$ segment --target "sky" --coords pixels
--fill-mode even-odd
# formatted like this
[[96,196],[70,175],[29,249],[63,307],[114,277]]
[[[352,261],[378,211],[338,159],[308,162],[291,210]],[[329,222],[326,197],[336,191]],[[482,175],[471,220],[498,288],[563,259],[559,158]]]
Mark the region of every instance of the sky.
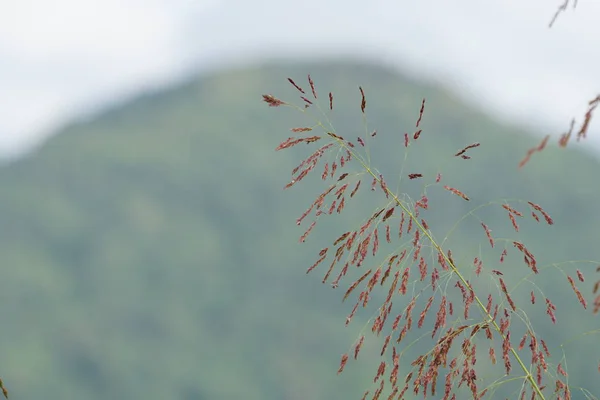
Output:
[[[466,100],[497,118],[526,126],[541,134],[560,135],[574,116],[581,122],[589,101],[600,93],[600,1],[581,0],[560,15],[551,29],[547,26],[563,0],[506,0],[494,2],[475,0],[368,0],[52,0],[0,1],[0,156],[9,157],[27,152],[72,119],[91,114],[145,91],[168,86],[200,71],[208,71],[280,58],[313,59],[343,55],[385,64],[412,76],[441,82]],[[592,122],[589,141],[600,151],[600,112],[596,123]]]

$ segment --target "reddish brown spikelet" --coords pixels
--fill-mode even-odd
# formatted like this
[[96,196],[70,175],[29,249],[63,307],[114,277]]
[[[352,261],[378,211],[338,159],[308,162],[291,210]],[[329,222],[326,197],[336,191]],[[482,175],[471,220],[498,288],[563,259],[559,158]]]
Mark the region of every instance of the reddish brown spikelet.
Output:
[[386,225],[386,241],[389,243],[391,243],[391,229],[389,225],[390,224]]
[[363,142],[362,138],[358,137],[357,140],[362,147],[365,147],[364,140]]
[[403,232],[403,227],[405,219],[405,214],[402,210],[400,223],[399,228],[399,237],[401,237]]
[[499,280],[501,287],[502,291],[505,295],[513,312],[516,311],[516,308],[514,303],[512,299],[508,293],[506,286],[502,278],[499,278]]
[[542,207],[537,204],[530,202],[528,202],[529,205],[537,211],[541,213],[544,217],[547,223],[547,224],[551,225],[553,224],[553,220],[549,215],[549,214],[545,212],[542,208]]
[[508,215],[511,221],[512,225],[516,232],[519,232],[519,227],[513,214],[511,213],[508,214]]
[[313,129],[309,127],[295,127],[297,128],[292,128],[291,131],[295,133],[302,132],[312,131]]
[[347,300],[346,299],[351,293],[367,276],[371,274],[372,270],[373,269],[369,269],[366,273],[362,275],[359,279],[352,284],[345,294],[343,298],[343,301]]
[[575,121],[576,120],[572,119],[570,125],[570,127],[568,131],[562,134],[559,140],[559,146],[563,148],[566,147],[574,129]]
[[354,352],[354,359],[356,360],[358,356],[359,352],[362,347],[365,338],[363,334],[359,340],[359,341],[355,347]]
[[388,209],[385,214],[383,218],[382,217],[382,222],[384,222],[393,215],[395,208],[396,207],[391,207],[393,208]]
[[299,226],[307,215],[311,212],[315,205],[314,203],[296,220],[296,224]]
[[[420,231],[418,230],[416,230],[414,236],[413,242],[412,243],[413,247],[416,247],[419,242],[420,236]],[[418,256],[418,252],[416,250],[415,253],[414,260],[416,260]]]
[[338,214],[342,212],[344,208],[345,204],[345,198],[346,197],[342,198],[340,203],[339,203],[337,208],[336,211]]
[[491,330],[489,326],[489,324],[486,324],[484,328],[486,334],[486,338],[490,340],[494,339],[493,338],[493,335]]
[[594,109],[600,104],[600,94],[594,99],[588,103],[589,107],[585,115],[584,120],[580,129],[577,135],[578,142],[581,138],[585,138],[591,121]]
[[545,353],[546,353],[546,356],[549,357],[551,356],[548,348],[544,340],[542,339],[540,339],[543,348]]
[[[339,178],[338,177],[337,181],[340,181],[346,178],[349,174],[348,173],[344,173],[342,174],[341,174]],[[348,186],[346,185],[348,184],[344,185],[344,190]]]
[[478,257],[475,257],[474,261],[475,271],[476,275],[479,276],[481,272],[483,263],[482,262]]
[[[400,271],[396,271],[393,282],[392,283],[388,292],[388,295],[384,303],[385,304],[390,303],[392,297],[394,293],[398,283]],[[382,283],[383,285],[383,281],[382,279]]]
[[313,221],[309,227],[300,238],[299,241],[302,243],[304,243],[307,237],[310,233],[316,224],[316,221]]
[[372,137],[376,136],[377,132],[378,131],[374,131],[371,133],[371,137]]
[[539,272],[536,266],[536,262],[535,258],[531,252],[522,244],[522,243],[515,241],[513,243],[515,247],[521,251],[524,255],[524,258],[527,265],[531,268],[533,272],[537,274]]
[[400,294],[405,295],[406,294],[408,281],[410,274],[410,269],[408,266],[404,271],[402,277],[401,286],[400,284],[399,293],[402,293]]
[[455,188],[450,187],[445,185],[444,188],[447,190],[460,197],[467,201],[471,200],[464,194],[464,193],[459,190]]
[[580,282],[584,282],[584,280],[585,280],[583,275],[581,271],[579,269],[577,270],[576,271],[577,275]]
[[446,296],[442,296],[442,299],[437,313],[433,331],[432,334],[432,338],[434,337],[437,332],[440,328],[444,328],[446,324],[447,310],[446,312],[447,305],[447,301]]
[[507,249],[504,249],[501,255],[500,261],[498,262],[503,263],[505,258],[505,257],[507,254]]
[[318,149],[306,159],[301,162],[298,166],[293,169],[292,174],[296,174],[299,169],[306,165],[313,167],[314,167],[320,158],[325,154],[326,150],[327,150],[333,146],[333,143],[329,143],[325,145]]
[[579,301],[584,308],[585,310],[587,307],[587,303],[586,301],[579,290],[576,286],[574,281],[572,277],[571,276],[567,276],[567,278],[573,290],[576,294]]
[[404,143],[405,147],[408,147],[409,143],[409,138],[408,133],[405,133],[404,136]]
[[538,222],[539,222],[539,218],[535,212],[533,211],[532,210],[531,214],[534,219]]
[[354,189],[352,191],[350,195],[351,198],[354,197],[354,196],[358,190],[360,186],[361,182],[361,180],[359,180],[356,185]]
[[371,292],[373,288],[379,279],[381,275],[381,267],[378,267],[375,273],[368,282],[367,285],[368,292]]
[[508,213],[514,214],[520,217],[523,217],[523,214],[515,209],[511,207],[507,204],[502,204],[502,207],[508,211],[510,212]]
[[308,269],[306,272],[307,274],[311,272],[317,266],[326,258],[326,254],[322,254],[320,258],[310,267]]
[[[342,197],[346,190],[348,186],[348,183],[346,183],[336,190],[335,195],[338,200]],[[342,175],[338,180],[339,181],[345,178],[345,174],[347,177],[347,173],[343,174]]]
[[463,155],[466,151],[472,148],[474,148],[480,146],[480,143],[474,143],[472,144],[467,146],[456,153],[455,156],[459,156]]
[[334,161],[331,166],[331,169],[330,176],[333,177],[337,169],[337,163]]
[[308,81],[314,98],[316,99],[318,98],[317,95],[314,82],[309,73],[308,77]]
[[353,308],[353,309],[346,319],[345,325],[348,326],[348,325],[351,321],[358,307],[359,303],[358,301]]
[[548,299],[546,297],[546,302],[547,308],[546,312],[550,317],[553,323],[556,323],[556,317],[554,313],[554,312],[556,309],[556,308],[552,302]]
[[524,347],[526,342],[527,336],[528,338],[528,333],[526,333],[522,338],[519,344],[518,349],[518,350],[522,350]]
[[405,313],[405,319],[407,322],[407,329],[411,329],[412,325],[412,311],[416,303],[416,297],[413,297],[411,301],[407,307]]
[[530,299],[532,304],[535,304],[535,295],[533,291],[531,291],[530,295]]
[[377,251],[379,247],[379,239],[378,234],[378,230],[377,227],[374,231],[374,239],[373,244],[372,255],[375,256]]
[[378,370],[374,379],[374,382],[378,382],[377,381],[385,372],[386,364],[383,360],[379,365]]
[[428,301],[425,307],[421,313],[419,319],[418,323],[418,327],[421,328],[424,322],[426,315],[430,308],[434,298],[434,296],[431,296],[428,300]]
[[291,78],[287,78],[290,83],[299,91],[303,94],[305,94],[304,90],[295,83]]
[[[336,257],[332,262],[322,281],[322,283],[324,283],[328,280],[330,275],[338,260]],[[337,283],[335,283],[331,285],[334,287],[337,287]]]
[[348,360],[348,356],[347,354],[343,354],[341,358],[340,366],[338,371],[337,374],[339,375],[343,370]]
[[[380,284],[382,287],[385,281],[386,281],[390,274],[393,260],[390,260],[388,263],[388,267],[384,273],[382,278],[381,279]],[[397,271],[396,274],[397,276],[399,273],[399,271]]]
[[398,337],[396,341],[396,343],[400,343],[405,336],[408,330],[409,329],[407,325],[404,325],[402,330],[400,332]]
[[352,264],[353,264],[357,261],[358,261],[357,266],[360,266],[366,257],[367,255],[369,243],[370,243],[371,235],[369,235],[359,243],[354,253]]
[[507,375],[511,374],[510,373],[511,368],[511,364],[509,356],[510,348],[511,350],[510,339],[510,332],[507,332],[504,338],[502,348],[503,358]]
[[422,195],[421,199],[416,202],[415,204],[415,208],[417,211],[419,207],[424,209],[427,210],[428,208],[428,197],[424,195]]
[[490,347],[489,352],[489,356],[492,363],[492,364],[496,364],[496,360],[495,351],[493,347]]
[[312,143],[322,138],[319,136],[311,136],[313,137],[301,138],[297,139],[293,137],[291,137],[282,142],[276,147],[276,151],[292,147],[300,143]]
[[568,376],[566,372],[563,368],[560,362],[557,367],[557,373],[558,373],[566,377]]
[[534,153],[543,150],[550,136],[551,135],[547,135],[537,147],[532,148],[528,150],[526,155],[521,161],[519,164],[519,168],[522,168],[529,160]]
[[272,95],[268,94],[263,94],[262,96],[264,101],[270,106],[268,107],[277,107],[282,105],[286,105],[287,104],[283,101],[276,98]]
[[[418,265],[420,273],[420,281],[424,281],[427,275],[427,264],[424,258],[422,257],[420,257],[419,261],[419,265]],[[420,244],[418,248],[420,251]]]
[[421,224],[425,230],[429,230],[429,227],[427,223],[424,219],[421,219]]
[[401,314],[398,314],[395,319],[392,325],[392,331],[394,331],[398,328],[399,322],[401,318]]
[[383,392],[384,386],[384,380],[382,380],[379,387],[376,391],[372,399],[373,400],[379,400],[379,398],[382,392]]
[[416,127],[419,127],[420,123],[421,122],[424,110],[425,104],[426,99],[424,98],[423,98],[420,110],[418,119],[416,123]]
[[386,198],[389,198],[389,191],[386,183],[382,175],[380,173],[379,177],[379,181],[381,188],[386,196]]
[[364,114],[366,106],[366,100],[365,96],[364,91],[361,86],[359,88],[361,95],[361,112]]
[[455,267],[456,264],[454,262],[452,257],[452,253],[450,249],[449,249],[447,253],[447,257],[452,267]]
[[352,232],[348,231],[343,234],[334,241],[334,246],[338,244],[342,241],[346,239],[350,234]]
[[436,181],[434,182],[438,183],[440,182],[442,177],[441,174],[442,173],[438,173],[436,176]]
[[345,141],[345,139],[343,137],[332,132],[327,132],[328,135],[340,141]]
[[329,105],[331,111],[333,108],[333,96],[331,92],[329,92]]
[[384,344],[380,353],[380,356],[383,356],[388,345],[391,337],[391,334],[385,337]]
[[334,200],[330,206],[328,213],[329,214],[331,215],[336,208],[336,201],[338,200]]
[[444,271],[448,270],[448,265],[447,267],[446,261],[442,252],[438,251],[438,262]]
[[414,180],[412,179],[421,178],[423,175],[421,173],[412,173],[408,175],[409,179]]
[[317,198],[313,203],[317,208],[318,210],[323,205],[325,198],[336,186],[337,185],[331,185],[330,187],[320,194]]
[[473,291],[469,286],[468,290],[468,294],[465,298],[464,315],[465,320],[468,319],[469,311],[472,304],[475,298],[475,295]]
[[413,135],[413,139],[415,140],[418,139],[420,135],[422,132],[422,130],[421,129],[417,130]]
[[367,230],[370,226],[372,222],[376,217],[374,214],[366,223],[364,223],[361,227],[359,233],[360,236],[362,236]]

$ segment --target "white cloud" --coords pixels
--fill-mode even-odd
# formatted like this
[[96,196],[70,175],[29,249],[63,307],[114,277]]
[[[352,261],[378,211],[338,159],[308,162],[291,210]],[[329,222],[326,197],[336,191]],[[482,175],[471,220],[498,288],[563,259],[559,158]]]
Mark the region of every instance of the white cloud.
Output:
[[[181,17],[171,10],[185,8],[187,1],[56,0],[51,2],[39,1],[3,2],[0,6],[0,59],[4,61],[0,65],[0,151],[13,151],[32,144],[59,124],[80,113],[110,100],[175,78],[184,68],[182,46],[184,42],[179,24]],[[198,11],[200,2],[194,5]]]
[[202,67],[240,60],[257,59],[278,54],[301,55],[352,53],[404,66],[416,73],[437,79],[454,88],[473,102],[489,108],[499,116],[519,120],[556,133],[565,128],[571,117],[583,115],[586,102],[600,92],[600,38],[600,2],[579,2],[577,10],[564,12],[551,30],[546,27],[560,1],[541,0],[490,2],[475,0],[442,1],[438,0],[405,1],[401,0],[305,0],[301,2],[280,0],[103,0],[56,0],[51,2],[22,0],[18,2],[1,2],[0,12],[0,151],[19,149],[32,143],[64,121],[81,112],[143,89],[174,80],[195,66]]

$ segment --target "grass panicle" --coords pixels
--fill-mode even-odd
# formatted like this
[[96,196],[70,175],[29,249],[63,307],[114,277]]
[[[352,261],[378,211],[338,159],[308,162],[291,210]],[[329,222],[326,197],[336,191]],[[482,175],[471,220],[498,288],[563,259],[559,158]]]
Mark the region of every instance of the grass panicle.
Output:
[[[311,136],[297,138],[291,137],[279,144],[277,151],[300,145],[319,146],[292,171],[293,178],[284,188],[290,188],[315,171],[325,188],[297,219],[297,225],[308,224],[299,240],[304,243],[319,221],[341,213],[360,197],[378,198],[380,204],[353,228],[337,233],[326,246],[321,246],[317,259],[308,269],[307,273],[323,269],[323,283],[329,283],[334,288],[345,285],[342,301],[354,300],[345,322],[347,326],[367,309],[372,313],[348,352],[341,356],[338,375],[346,368],[350,358],[357,360],[368,340],[380,341],[378,352],[379,360],[372,379],[373,387],[364,392],[363,398],[401,399],[408,392],[425,397],[451,399],[492,397],[500,385],[515,385],[519,398],[570,398],[571,390],[563,364],[549,364],[550,351],[543,337],[531,327],[515,295],[519,285],[543,271],[532,251],[521,241],[492,236],[493,229],[473,212],[469,213],[482,228],[481,239],[489,251],[499,253],[499,258],[485,259],[482,253],[469,257],[467,263],[462,256],[455,260],[452,249],[436,238],[436,221],[430,212],[440,205],[430,202],[430,191],[449,192],[454,196],[444,201],[471,201],[470,197],[451,183],[441,184],[442,172],[436,173],[434,184],[424,184],[422,191],[415,196],[392,190],[385,176],[373,164],[369,150],[371,141],[387,136],[385,132],[367,127],[367,97],[363,88],[359,87],[358,109],[363,117],[364,134],[354,142],[336,131],[329,118],[333,105],[333,94],[328,91],[328,109],[320,107],[315,82],[309,74],[308,83],[314,102],[308,100],[302,87],[289,77],[288,82],[300,93],[300,105],[282,101],[271,95],[263,95],[263,100],[271,107],[286,106],[295,108],[312,120],[305,127],[291,128],[294,133],[311,132]],[[517,233],[543,220],[550,226],[555,221],[537,202],[502,201],[499,208],[508,215],[507,225]],[[397,137],[399,147],[408,153],[426,131],[426,100],[422,98],[414,133]],[[534,284],[533,290],[526,292],[526,306],[538,308],[547,314],[554,325],[557,321],[556,305]],[[449,158],[477,162],[477,148],[485,144],[475,142],[446,153]],[[587,301],[575,282],[584,282],[584,274],[578,269],[565,277],[581,306],[587,309]],[[479,366],[487,364],[498,371],[498,381],[481,381]],[[427,351],[407,360],[408,355],[414,344],[431,337]],[[425,174],[418,172],[400,174],[400,189],[403,182],[426,182]],[[534,153],[544,150],[549,138],[545,137],[539,145],[529,151],[518,166],[523,167]],[[524,268],[512,262],[510,266],[504,263],[508,256],[522,258]],[[521,273],[528,277],[515,285],[514,273]],[[594,301],[594,312],[600,310],[600,294]],[[586,115],[587,124],[600,97]],[[371,190],[359,192],[365,179]],[[523,204],[531,213],[531,221],[522,210]],[[600,290],[600,282],[594,286],[594,295]],[[457,304],[461,304],[461,312],[456,312]],[[323,134],[312,135],[319,128]]]

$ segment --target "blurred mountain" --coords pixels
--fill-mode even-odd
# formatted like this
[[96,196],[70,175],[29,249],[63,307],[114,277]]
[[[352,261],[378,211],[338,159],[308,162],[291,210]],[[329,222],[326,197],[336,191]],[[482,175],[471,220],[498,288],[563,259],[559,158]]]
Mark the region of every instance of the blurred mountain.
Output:
[[[146,94],[85,121],[67,126],[32,154],[0,169],[0,215],[1,295],[0,374],[14,399],[239,399],[254,400],[359,398],[372,381],[378,347],[364,349],[364,362],[350,363],[342,375],[336,376],[340,354],[347,352],[372,312],[359,315],[353,326],[343,327],[352,304],[340,304],[348,279],[336,290],[320,283],[324,269],[305,276],[318,251],[340,232],[343,224],[359,223],[386,200],[362,197],[354,208],[340,216],[339,225],[319,227],[302,246],[296,241],[305,229],[294,222],[321,190],[317,179],[283,192],[291,170],[311,152],[305,145],[275,153],[277,144],[292,135],[289,128],[311,124],[308,116],[289,108],[272,109],[260,100],[264,92],[291,101],[300,94],[285,80],[290,76],[307,89],[306,74],[313,76],[321,99],[334,93],[334,109],[330,117],[339,135],[353,137],[377,130],[377,136],[370,138],[372,162],[394,184],[398,171],[423,173],[430,183],[441,170],[444,182],[469,194],[469,203],[434,187],[428,188],[432,204],[440,204],[434,220],[441,235],[477,205],[504,198],[519,198],[542,204],[556,221],[552,228],[527,222],[517,235],[499,206],[480,214],[495,231],[523,240],[540,259],[539,263],[597,258],[600,188],[597,182],[598,162],[581,151],[557,149],[552,143],[520,171],[517,162],[540,141],[515,127],[503,125],[468,107],[442,88],[429,86],[373,65],[339,62],[268,65],[198,77],[167,91]],[[558,343],[578,332],[589,330],[597,321],[582,313],[563,275],[539,283],[540,288],[558,292],[560,330],[548,323],[543,305],[538,311],[551,339]],[[468,263],[488,249],[479,221],[455,230],[449,239],[457,258]],[[405,161],[403,133],[413,131],[422,98],[426,98],[422,137],[410,147]],[[596,383],[593,372],[573,361],[569,366],[572,379]],[[456,151],[473,142],[480,142],[468,161],[453,157]],[[367,128],[360,112],[359,83],[367,93]],[[400,183],[418,197],[423,182]],[[525,271],[517,256],[514,263],[501,268]]]

